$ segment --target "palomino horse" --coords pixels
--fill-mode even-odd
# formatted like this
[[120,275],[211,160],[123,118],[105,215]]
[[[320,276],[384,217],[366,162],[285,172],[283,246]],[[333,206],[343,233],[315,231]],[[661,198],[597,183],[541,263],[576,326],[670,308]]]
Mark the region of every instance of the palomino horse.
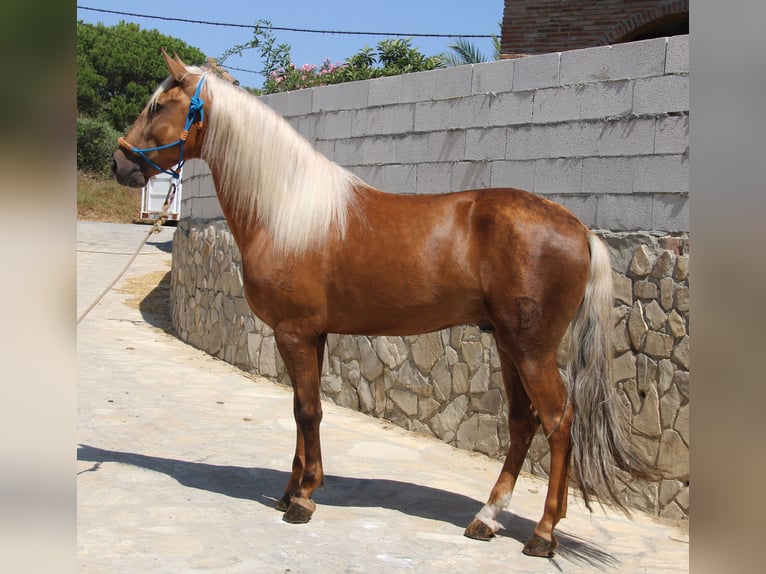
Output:
[[[426,196],[391,195],[377,190],[318,153],[278,115],[252,95],[207,71],[187,65],[162,51],[171,75],[161,84],[114,154],[114,173],[121,184],[142,187],[148,177],[188,157],[201,158],[209,165],[223,212],[241,253],[244,289],[251,310],[272,329],[293,386],[297,441],[291,476],[278,506],[287,522],[306,523],[316,508],[311,495],[324,482],[319,430],[321,418],[320,382],[326,334],[413,335],[469,323],[494,333],[509,407],[510,446],[498,479],[486,503],[466,529],[466,536],[487,541],[501,527],[495,518],[508,503],[531,440],[541,423],[550,446],[550,476],[543,514],[523,552],[550,557],[557,546],[553,528],[565,514],[570,467],[588,506],[591,496],[622,507],[615,466],[635,475],[649,471],[632,453],[618,424],[611,388],[612,289],[609,256],[602,242],[565,208],[533,194],[513,189],[490,189]],[[565,385],[556,363],[557,347],[572,322],[572,345]]]

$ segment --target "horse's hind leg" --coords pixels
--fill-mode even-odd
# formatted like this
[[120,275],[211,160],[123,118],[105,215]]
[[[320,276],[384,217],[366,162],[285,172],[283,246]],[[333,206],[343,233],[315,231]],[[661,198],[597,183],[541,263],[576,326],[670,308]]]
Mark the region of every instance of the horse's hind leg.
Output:
[[550,467],[548,487],[543,515],[523,550],[525,554],[545,557],[552,556],[558,544],[553,532],[556,525],[566,512],[570,446],[571,442],[570,431],[573,414],[573,406],[567,399],[567,392],[557,367],[555,351],[544,354],[535,354],[517,362],[524,386],[537,412],[550,447]]
[[519,374],[508,353],[498,345],[502,374],[508,402],[508,421],[510,441],[506,458],[503,467],[486,503],[466,529],[465,536],[480,540],[489,540],[501,526],[495,519],[501,510],[508,505],[523,462],[539,422],[532,408],[530,400],[522,384]]
[[297,428],[296,449],[291,477],[284,494],[278,506],[288,506],[283,518],[286,522],[297,523],[304,523],[309,521],[315,509],[315,504],[311,499],[312,492],[323,483],[323,474],[319,428],[322,417],[320,390],[321,360],[323,356],[325,336],[311,335],[313,329],[294,324],[281,324],[274,330],[279,351],[284,361],[294,389],[294,412]]

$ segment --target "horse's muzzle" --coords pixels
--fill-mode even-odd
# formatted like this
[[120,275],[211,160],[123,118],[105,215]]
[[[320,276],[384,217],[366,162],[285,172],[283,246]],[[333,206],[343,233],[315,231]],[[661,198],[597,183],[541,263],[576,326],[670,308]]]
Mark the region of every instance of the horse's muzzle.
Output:
[[146,177],[142,171],[140,163],[131,157],[127,157],[125,153],[122,149],[117,149],[113,155],[112,170],[116,179],[119,184],[131,187],[143,187],[146,183]]

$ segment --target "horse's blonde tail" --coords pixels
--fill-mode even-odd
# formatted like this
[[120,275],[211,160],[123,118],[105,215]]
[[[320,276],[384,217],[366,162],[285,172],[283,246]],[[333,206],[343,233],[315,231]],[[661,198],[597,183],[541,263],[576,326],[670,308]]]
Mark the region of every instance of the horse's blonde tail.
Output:
[[586,507],[591,510],[590,501],[592,497],[627,511],[617,481],[616,467],[637,477],[652,477],[652,470],[634,454],[623,426],[624,422],[619,420],[617,400],[613,387],[612,376],[613,351],[612,336],[613,281],[609,254],[604,243],[591,231],[588,240],[590,251],[590,271],[584,298],[572,324],[568,362],[566,372],[569,391],[574,407],[574,418],[571,429],[573,475],[579,485]]

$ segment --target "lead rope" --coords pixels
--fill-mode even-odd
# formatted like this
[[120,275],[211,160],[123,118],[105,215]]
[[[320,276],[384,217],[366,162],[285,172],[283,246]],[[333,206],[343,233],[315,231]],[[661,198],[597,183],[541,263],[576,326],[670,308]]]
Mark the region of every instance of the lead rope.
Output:
[[101,293],[77,319],[76,324],[77,326],[115,285],[121,278],[133,263],[144,246],[147,242],[150,236],[161,231],[161,228],[167,219],[167,213],[170,205],[175,197],[176,189],[176,179],[173,179],[170,186],[159,217],[124,267],[115,278]]

